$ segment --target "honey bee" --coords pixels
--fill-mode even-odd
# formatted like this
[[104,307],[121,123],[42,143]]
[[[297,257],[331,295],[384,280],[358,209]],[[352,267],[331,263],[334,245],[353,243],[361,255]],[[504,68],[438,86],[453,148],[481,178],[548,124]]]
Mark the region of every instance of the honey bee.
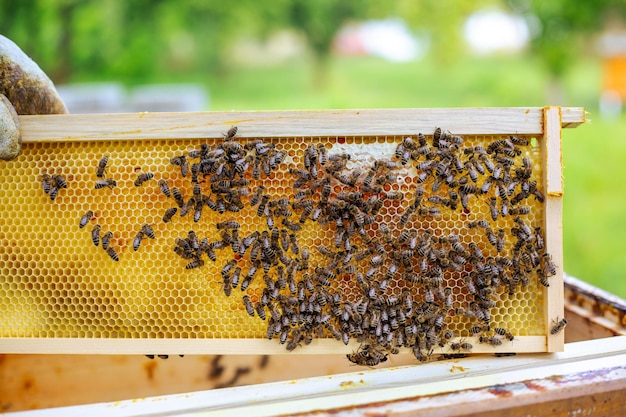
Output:
[[246,311],[251,317],[254,317],[255,313],[255,309],[253,304],[250,299],[248,295],[244,295],[242,298]]
[[496,237],[496,250],[501,253],[504,249],[505,241],[505,233],[503,229],[499,229],[498,234]]
[[512,333],[507,330],[503,328],[494,328],[494,332],[499,335],[505,337],[507,340],[512,341],[516,338],[515,337]]
[[142,232],[151,239],[155,239],[155,235],[154,230],[153,230],[151,225],[149,224],[144,224],[141,229]]
[[300,231],[302,228],[302,226],[300,224],[294,223],[284,218],[283,218],[281,223],[290,230],[296,232],[296,231]]
[[489,204],[491,216],[493,221],[497,220],[499,212],[497,205],[497,198],[495,197],[490,197],[490,201]]
[[169,186],[166,179],[160,179],[158,182],[159,187],[161,191],[165,196],[169,198],[171,196],[171,192]]
[[459,351],[464,350],[470,352],[473,348],[473,347],[470,343],[460,341],[462,342],[455,343],[451,343],[450,345],[450,349],[454,351]]
[[223,276],[223,289],[226,296],[228,297],[231,295],[232,291],[231,281],[229,276],[227,275],[225,276]]
[[97,180],[95,184],[95,189],[101,189],[106,187],[111,189],[117,186],[117,182],[113,179],[109,178],[107,179],[101,180]]
[[558,317],[556,320],[552,320],[553,324],[555,325],[551,328],[550,333],[551,335],[555,335],[562,331],[566,326],[568,322],[565,318],[558,320]]
[[42,174],[41,179],[42,188],[46,194],[50,194],[51,189],[53,185],[53,182],[51,176],[47,174]]
[[101,226],[99,225],[94,225],[91,232],[91,237],[92,241],[95,246],[98,246],[100,241],[100,236]]
[[184,155],[180,155],[180,156],[171,157],[170,162],[173,166],[174,165],[180,166],[181,174],[184,177],[186,177],[189,171],[189,164],[187,159]]
[[134,251],[137,251],[139,248],[143,238],[144,234],[144,233],[141,229],[136,235],[133,241],[133,247]]
[[51,180],[55,187],[60,188],[67,188],[67,182],[64,177],[58,174],[54,174]]
[[477,221],[469,222],[467,226],[471,229],[480,227],[485,229],[489,228],[489,223],[485,220],[479,220]]
[[239,229],[241,225],[237,222],[233,220],[228,220],[226,221],[216,223],[216,227],[218,230],[227,229]]
[[102,235],[100,239],[101,243],[103,249],[106,250],[109,248],[111,239],[112,239],[113,235],[113,233],[109,231]]
[[557,270],[556,266],[552,260],[551,254],[545,253],[543,255],[544,266],[543,267],[543,273],[545,277],[548,277],[553,276],[557,274]]
[[239,267],[237,267],[233,272],[231,279],[231,283],[233,288],[237,288],[237,286],[238,286],[241,274],[241,268]]
[[[106,250],[106,252],[112,260],[117,261],[115,262],[119,261],[119,257],[117,253],[113,247],[108,247]],[[104,247],[104,242],[103,245]]]
[[109,159],[108,156],[103,156],[99,162],[98,165],[96,175],[99,178],[103,178],[105,173],[107,164]]
[[469,333],[473,335],[481,333],[485,330],[484,329],[482,326],[475,326],[477,325],[473,326],[469,329]]
[[137,178],[134,183],[135,186],[140,186],[147,181],[153,178],[155,176],[151,173],[142,173],[138,174]]
[[261,302],[257,302],[255,308],[258,317],[265,321],[266,318],[266,314],[265,307]]
[[175,186],[172,190],[172,194],[179,208],[183,208],[185,204],[184,199],[180,190],[176,187]]
[[224,141],[229,141],[233,139],[236,135],[238,131],[238,127],[237,126],[233,126],[228,130],[226,134],[223,134],[224,138]]
[[493,347],[502,345],[502,340],[494,336],[480,336],[479,339],[479,343],[490,344],[488,345],[495,346]]
[[163,217],[163,222],[167,223],[170,222],[174,215],[177,213],[178,209],[179,208],[174,207],[166,210],[165,213]]
[[200,268],[204,266],[204,261],[201,259],[196,259],[192,261],[185,265],[185,269],[189,270],[191,269]]
[[540,227],[536,227],[535,230],[535,242],[537,250],[542,250],[544,247],[544,240],[542,234],[541,228]]
[[89,210],[81,217],[81,219],[79,223],[79,228],[83,228],[93,217],[94,214],[93,211]]

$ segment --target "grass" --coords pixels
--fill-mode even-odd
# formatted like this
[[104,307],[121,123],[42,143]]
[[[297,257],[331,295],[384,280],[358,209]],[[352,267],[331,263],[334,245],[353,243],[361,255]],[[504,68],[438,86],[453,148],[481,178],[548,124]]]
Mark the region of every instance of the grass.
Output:
[[539,61],[525,56],[514,57],[461,58],[456,62],[443,65],[427,60],[411,63],[391,64],[375,58],[333,58],[330,63],[326,89],[314,88],[311,67],[306,59],[273,66],[235,68],[225,78],[211,79],[198,75],[194,80],[208,83],[212,97],[211,110],[257,110],[292,109],[438,107],[539,106],[554,104],[586,107],[591,113],[592,123],[563,132],[563,154],[565,182],[564,211],[564,237],[565,269],[568,273],[626,298],[626,280],[622,278],[626,269],[626,257],[622,255],[623,240],[626,236],[626,221],[624,217],[626,198],[626,166],[622,160],[626,153],[626,117],[616,121],[604,121],[597,114],[596,108],[601,79],[601,62],[584,57],[573,65],[564,83],[567,94],[563,102],[553,102],[545,97],[550,82]]

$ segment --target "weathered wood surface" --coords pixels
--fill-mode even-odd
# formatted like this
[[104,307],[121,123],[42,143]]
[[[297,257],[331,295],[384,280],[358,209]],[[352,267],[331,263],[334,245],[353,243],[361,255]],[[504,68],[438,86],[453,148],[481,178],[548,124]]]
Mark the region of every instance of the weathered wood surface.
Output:
[[[232,126],[239,126],[239,137],[347,136],[414,135],[419,132],[429,134],[438,126],[460,135],[467,134],[481,135],[498,134],[542,135],[544,118],[542,107],[524,108],[461,108],[331,110],[305,111],[213,112],[97,114],[20,116],[23,142],[102,140],[129,140],[179,138],[219,138]],[[562,127],[574,127],[586,121],[586,116],[583,108],[562,108]]]

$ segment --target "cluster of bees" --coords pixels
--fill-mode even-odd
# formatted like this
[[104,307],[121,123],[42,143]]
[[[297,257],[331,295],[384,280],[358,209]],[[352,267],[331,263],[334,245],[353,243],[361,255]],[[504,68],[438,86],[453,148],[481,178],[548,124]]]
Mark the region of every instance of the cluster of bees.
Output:
[[43,174],[41,178],[41,182],[43,190],[49,197],[51,201],[55,200],[58,194],[59,190],[67,188],[67,183],[64,177],[60,175],[56,174],[51,175],[47,174]]
[[[350,153],[332,153],[322,144],[310,144],[299,158],[285,161],[285,155],[272,143],[256,140],[240,143],[234,126],[219,144],[201,146],[169,160],[191,184],[192,194],[186,199],[182,191],[162,179],[157,182],[161,193],[176,203],[163,214],[162,222],[169,223],[175,214],[192,216],[197,223],[207,208],[225,217],[213,224],[218,240],[201,237],[193,230],[174,241],[174,253],[185,260],[185,269],[203,268],[208,261],[220,262],[222,287],[226,297],[239,288],[245,312],[267,322],[267,337],[286,345],[289,352],[318,338],[332,337],[346,344],[355,339],[361,347],[346,358],[359,365],[376,366],[403,348],[409,348],[418,360],[425,361],[439,348],[455,353],[471,352],[472,345],[459,337],[473,336],[480,343],[496,346],[513,341],[515,337],[508,328],[492,328],[490,312],[503,292],[513,295],[533,279],[546,287],[557,270],[545,248],[542,229],[526,219],[533,201],[543,202],[544,197],[532,175],[532,161],[524,155],[530,141],[513,136],[484,145],[466,146],[462,137],[437,128],[430,139],[421,134],[401,140],[390,159],[378,159],[367,166],[361,161],[354,165]],[[449,213],[471,214],[477,206],[488,206],[488,217],[465,222],[465,230],[446,231],[414,226]],[[278,169],[292,177],[293,193],[287,196],[272,196],[262,182],[270,182]],[[250,208],[259,218],[257,229],[247,233],[231,215]],[[333,235],[329,241],[312,248],[302,247],[302,232]],[[115,187],[115,180],[103,178],[108,158],[104,157],[98,164],[96,188]],[[403,207],[397,219],[382,223],[382,208]],[[144,236],[155,238],[150,225],[143,225],[132,245],[137,251]],[[410,192],[402,193],[397,185],[401,176],[413,178]],[[448,327],[455,319],[467,323],[466,332],[458,335]],[[135,187],[153,179],[151,172],[138,174]],[[92,234],[96,246],[98,239],[105,243],[97,224]],[[461,288],[449,280],[451,272],[462,277]],[[561,320],[552,329],[553,334],[560,332],[567,322]],[[79,223],[84,227],[94,214],[88,211]]]
[[[355,338],[362,346],[347,359],[361,365],[375,366],[404,347],[411,349],[418,360],[427,360],[437,347],[458,353],[472,351],[471,343],[453,340],[459,336],[448,328],[449,321],[457,316],[469,321],[467,336],[475,336],[479,342],[495,346],[514,340],[513,334],[506,328],[490,328],[490,309],[494,307],[502,288],[511,295],[534,279],[546,287],[557,269],[545,250],[542,230],[522,218],[532,210],[525,203],[530,198],[543,203],[544,198],[532,176],[532,160],[521,156],[528,140],[512,136],[483,146],[463,147],[463,138],[437,128],[429,143],[424,135],[405,138],[397,147],[393,159],[375,161],[369,166],[350,167],[351,155],[331,152],[322,144],[308,146],[301,157],[301,165],[291,164],[288,171],[293,179],[292,196],[270,196],[263,185],[249,181],[259,179],[262,172],[268,177],[284,157],[273,145],[260,140],[238,144],[234,127],[220,144],[211,149],[205,146],[180,157],[182,161],[198,159],[190,168],[210,181],[211,197],[194,191],[194,202],[178,201],[179,209],[191,204],[198,213],[198,201],[221,213],[236,212],[249,205],[263,221],[261,228],[241,235],[239,222],[229,218],[215,224],[219,240],[199,239],[194,232],[176,241],[175,253],[188,260],[187,269],[204,266],[204,254],[212,261],[226,259],[221,268],[223,291],[229,297],[237,287],[243,292],[242,303],[248,314],[266,321],[268,339],[276,338],[290,351],[317,338],[333,337],[347,344]],[[469,232],[481,235],[482,243],[465,243],[459,234],[426,229],[417,230],[408,226],[412,220],[436,218],[448,211],[470,212],[476,204],[488,204],[490,217],[466,223]],[[403,202],[407,196],[391,188],[406,169],[412,169],[417,180],[410,201],[393,229],[381,222],[380,209],[394,202]],[[320,230],[333,230],[332,243],[318,245],[313,255],[301,245],[299,234],[313,224]],[[447,273],[461,272],[468,301],[461,306],[446,281]],[[498,228],[494,222],[505,217],[513,218],[511,229]],[[260,290],[260,296],[250,296],[246,291],[251,285]],[[349,302],[347,293],[357,300]]]

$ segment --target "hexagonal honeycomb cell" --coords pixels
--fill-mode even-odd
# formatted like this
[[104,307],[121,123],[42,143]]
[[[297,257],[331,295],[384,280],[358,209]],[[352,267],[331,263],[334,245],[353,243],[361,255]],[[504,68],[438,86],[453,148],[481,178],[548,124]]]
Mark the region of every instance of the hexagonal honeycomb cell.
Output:
[[[0,255],[0,337],[157,338],[207,339],[275,337],[292,349],[320,336],[408,346],[407,338],[426,347],[454,337],[474,337],[476,325],[485,337],[500,338],[493,330],[500,327],[512,336],[545,335],[542,282],[550,265],[541,251],[543,222],[541,149],[528,137],[490,136],[457,136],[443,131],[407,139],[394,136],[230,139],[225,141],[183,140],[109,141],[25,144],[18,159],[0,164],[0,238],[3,246]],[[168,208],[177,210],[164,222]],[[155,235],[152,239],[144,225],[150,225]]]

